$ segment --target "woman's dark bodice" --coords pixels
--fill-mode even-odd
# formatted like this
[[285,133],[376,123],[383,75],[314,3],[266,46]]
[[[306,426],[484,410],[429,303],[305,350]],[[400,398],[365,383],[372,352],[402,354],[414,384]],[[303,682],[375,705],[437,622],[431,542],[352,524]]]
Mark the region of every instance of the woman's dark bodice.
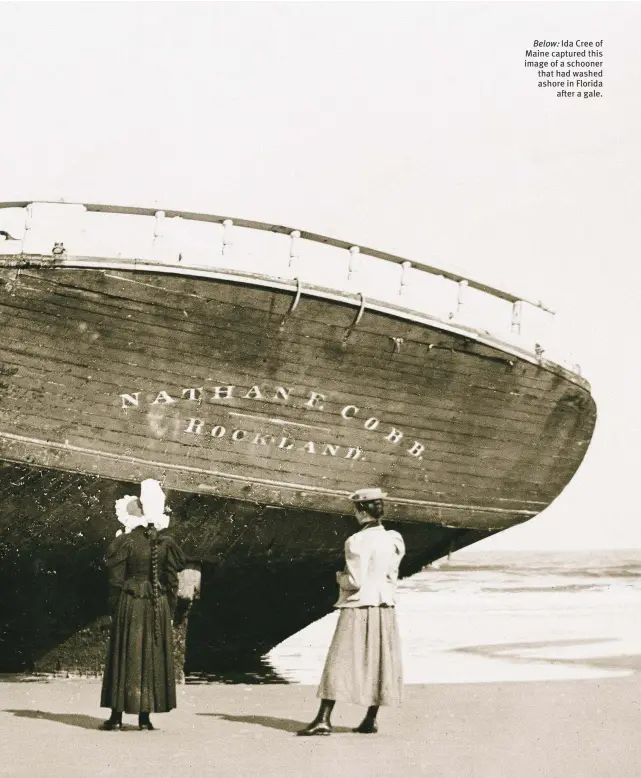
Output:
[[[125,535],[115,539],[107,552],[106,561],[109,572],[109,582],[111,586],[121,588],[128,582],[152,582],[152,542],[142,526]],[[160,586],[170,592],[175,592],[178,587],[178,573],[185,567],[185,559],[181,549],[170,536],[160,534],[157,538],[158,574]]]

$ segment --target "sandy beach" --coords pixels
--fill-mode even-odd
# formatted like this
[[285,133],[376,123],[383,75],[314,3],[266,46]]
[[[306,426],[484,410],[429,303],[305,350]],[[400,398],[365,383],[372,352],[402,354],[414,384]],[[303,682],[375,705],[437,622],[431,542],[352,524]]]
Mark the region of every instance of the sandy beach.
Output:
[[263,676],[226,678],[226,683],[188,683],[178,687],[178,710],[153,717],[158,732],[138,732],[135,717],[125,717],[128,729],[119,733],[98,731],[109,711],[99,708],[100,679],[0,676],[0,711],[1,775],[10,777],[163,776],[281,776],[285,778],[415,776],[434,778],[638,778],[641,774],[641,648],[637,618],[641,603],[637,557],[590,554],[587,558],[507,558],[474,556],[419,574],[401,584],[398,611],[405,657],[405,701],[400,708],[381,710],[381,731],[375,735],[353,735],[364,709],[338,704],[333,719],[335,731],[330,738],[298,738],[293,733],[311,720],[317,708],[316,690],[337,614],[316,622],[273,649]]
[[208,684],[179,686],[178,710],[154,718],[159,732],[138,732],[135,717],[125,717],[130,726],[118,734],[97,730],[108,712],[98,708],[99,680],[64,679],[42,680],[6,678],[0,683],[0,739],[3,753],[1,774],[13,778],[32,776],[205,776],[370,776],[412,775],[450,778],[638,778],[641,764],[639,663],[630,659],[618,662],[626,677],[537,682],[407,685],[403,707],[383,710],[378,735],[355,735],[349,730],[359,722],[362,710],[354,706],[337,705],[331,738],[298,738],[292,733],[311,718],[316,709],[315,687],[283,684],[253,685]]

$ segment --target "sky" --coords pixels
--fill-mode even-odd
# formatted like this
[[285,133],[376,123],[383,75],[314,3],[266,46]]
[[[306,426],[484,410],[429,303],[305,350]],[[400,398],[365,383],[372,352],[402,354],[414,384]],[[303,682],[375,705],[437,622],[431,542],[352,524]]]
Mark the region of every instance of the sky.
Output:
[[[418,259],[551,304],[561,340],[590,382],[598,407],[597,429],[583,465],[566,490],[540,517],[473,547],[477,549],[544,549],[641,547],[641,409],[639,211],[641,204],[641,54],[638,47],[641,7],[639,2],[475,2],[121,3],[0,2],[0,199],[57,199],[172,207],[285,224]],[[602,98],[557,98],[555,88],[539,88],[536,73],[524,66],[524,56],[535,40],[604,41]]]

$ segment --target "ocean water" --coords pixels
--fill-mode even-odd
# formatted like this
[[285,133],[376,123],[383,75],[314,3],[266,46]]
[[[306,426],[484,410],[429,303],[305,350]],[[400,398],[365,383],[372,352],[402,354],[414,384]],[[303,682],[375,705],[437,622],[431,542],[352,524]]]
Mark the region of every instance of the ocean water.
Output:
[[[397,610],[403,650],[405,680],[408,684],[544,680],[625,676],[641,670],[641,630],[638,625],[641,608],[641,551],[534,552],[459,552],[400,583]],[[293,683],[318,684],[337,617],[336,611],[284,641],[270,652],[268,659],[277,674]]]

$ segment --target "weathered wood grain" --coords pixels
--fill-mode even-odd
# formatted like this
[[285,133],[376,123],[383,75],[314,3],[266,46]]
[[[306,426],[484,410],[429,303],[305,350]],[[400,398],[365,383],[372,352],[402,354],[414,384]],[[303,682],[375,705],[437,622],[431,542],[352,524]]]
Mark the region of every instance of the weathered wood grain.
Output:
[[[394,499],[429,502],[436,495],[444,502],[502,508],[506,504],[528,510],[530,505],[544,506],[560,491],[581,461],[595,418],[588,392],[561,376],[498,351],[411,322],[393,321],[394,332],[405,339],[398,353],[391,348],[389,316],[367,312],[346,346],[342,339],[354,316],[349,307],[308,298],[281,329],[292,299],[283,292],[207,280],[135,273],[31,269],[23,272],[11,295],[0,295],[0,319],[4,335],[0,357],[20,367],[5,393],[2,418],[4,432],[63,443],[95,452],[93,466],[98,473],[101,447],[110,455],[125,454],[179,470],[186,461],[194,469],[312,486],[315,482],[339,496],[366,481],[384,484]],[[176,398],[192,385],[211,391],[217,382],[239,386],[246,395],[253,386],[286,387],[293,392],[288,403],[242,398],[212,402],[153,403],[159,391]],[[226,426],[226,440],[183,433],[191,421],[207,428]],[[229,442],[233,429],[264,435],[259,444]],[[35,457],[44,464],[74,457],[39,446]],[[143,407],[122,409],[120,395],[139,391]],[[384,431],[402,430],[403,445],[386,443]],[[366,452],[354,462],[339,456],[357,446]],[[319,408],[304,408],[312,392],[320,392]],[[340,411],[348,406],[358,410],[359,418],[343,418]],[[293,452],[277,447],[279,437],[295,443]],[[407,455],[415,440],[423,458]],[[409,519],[420,520],[421,508],[411,507]],[[289,427],[292,423],[311,424],[324,430]],[[376,420],[376,430],[362,427],[367,418]],[[273,416],[282,420],[280,428],[267,420]],[[232,417],[231,412],[263,418]]]

